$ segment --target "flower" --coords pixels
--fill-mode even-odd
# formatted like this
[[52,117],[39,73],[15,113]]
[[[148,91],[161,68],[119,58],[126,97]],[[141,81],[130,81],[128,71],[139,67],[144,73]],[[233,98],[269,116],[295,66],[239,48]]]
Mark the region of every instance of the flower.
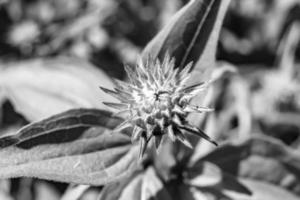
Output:
[[133,127],[132,138],[132,142],[140,140],[140,157],[142,157],[147,147],[148,142],[153,138],[157,149],[158,149],[164,136],[167,135],[173,141],[178,140],[188,147],[192,148],[191,144],[187,139],[184,132],[188,132],[199,136],[217,145],[214,141],[207,136],[203,131],[189,124],[186,119],[188,114],[192,112],[196,112],[200,113],[212,111],[210,108],[191,105],[191,99],[201,91],[205,90],[208,86],[208,82],[203,82],[190,86],[186,86],[186,82],[191,77],[189,72],[192,66],[192,62],[181,70],[175,67],[175,60],[166,55],[162,63],[157,58],[156,60],[149,57],[145,63],[140,59],[138,63],[134,69],[128,66],[124,66],[131,83],[115,80],[116,86],[113,90],[99,87],[105,92],[120,100],[120,103],[102,102],[106,105],[120,111],[116,114],[126,113],[129,117],[115,129],[116,132],[121,131],[126,128]]

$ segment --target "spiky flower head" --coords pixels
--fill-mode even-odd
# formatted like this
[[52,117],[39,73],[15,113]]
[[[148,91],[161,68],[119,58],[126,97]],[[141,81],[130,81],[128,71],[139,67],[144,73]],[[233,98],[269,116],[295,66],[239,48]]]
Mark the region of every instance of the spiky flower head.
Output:
[[192,64],[189,64],[181,70],[175,67],[175,60],[166,55],[162,63],[157,58],[156,60],[149,57],[145,64],[140,58],[138,63],[134,69],[128,66],[124,66],[131,83],[115,80],[116,86],[113,91],[102,87],[101,89],[121,101],[118,103],[102,102],[106,105],[120,111],[116,114],[124,113],[128,116],[125,121],[118,126],[114,131],[121,131],[126,128],[133,127],[132,138],[132,142],[140,140],[140,157],[144,154],[148,143],[153,137],[157,150],[159,147],[163,136],[167,135],[173,141],[178,140],[188,147],[193,148],[183,132],[188,132],[197,135],[215,144],[204,132],[188,123],[187,119],[187,115],[192,112],[208,112],[212,110],[210,108],[191,105],[191,99],[200,92],[207,88],[208,83],[204,82],[189,86],[185,85],[190,76],[190,71]]

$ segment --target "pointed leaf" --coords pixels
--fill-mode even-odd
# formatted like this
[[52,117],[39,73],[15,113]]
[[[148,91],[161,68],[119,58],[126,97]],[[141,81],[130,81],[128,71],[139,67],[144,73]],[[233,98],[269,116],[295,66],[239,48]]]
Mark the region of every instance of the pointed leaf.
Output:
[[232,191],[226,193],[228,196],[234,200],[284,200],[282,199],[291,200],[295,200],[299,199],[299,197],[291,193],[283,188],[265,182],[257,181],[249,179],[243,179],[240,181],[253,191],[253,195],[251,196],[247,196],[233,192],[230,192]]
[[141,200],[157,199],[160,200],[169,200],[173,199],[169,193],[169,192],[165,187],[164,183],[162,181],[156,173],[154,168],[150,167],[149,167],[145,173],[144,172],[143,181],[141,187]]
[[212,163],[206,162],[204,162],[200,160],[200,161],[186,170],[186,178],[185,182],[190,185],[199,188],[200,190],[204,188],[213,188],[220,191],[220,192],[225,191],[233,191],[247,195],[251,195],[251,191],[248,189],[233,176],[225,172],[224,172],[217,166]]
[[114,84],[106,74],[92,65],[79,59],[72,58],[60,57],[61,58],[47,59],[36,59],[25,61],[18,63],[10,63],[6,64],[4,69],[1,70],[0,77],[0,87],[5,96],[13,104],[14,108],[28,120],[31,121],[36,121],[73,108],[99,108],[108,109],[100,102],[103,101],[115,102],[114,98],[98,89],[100,85],[107,88],[113,88]]
[[140,139],[139,144],[140,142],[139,147],[139,159],[143,159],[142,158],[145,153],[147,148],[147,144],[148,142],[146,137],[145,136],[141,136]]
[[212,162],[216,164],[225,171],[237,176],[246,177],[256,180],[260,180],[279,185],[300,195],[300,175],[300,157],[296,151],[286,146],[278,140],[270,137],[258,135],[260,136],[255,136],[241,143],[227,143],[201,159]]
[[118,103],[104,102],[103,103],[103,104],[109,107],[119,110],[124,110],[128,109],[128,105],[126,104]]
[[220,168],[213,164],[208,162],[201,162],[192,167],[189,168],[185,171],[187,172],[186,179],[186,183],[190,184],[194,186],[201,187],[213,186],[218,184],[221,182],[222,178],[222,172],[220,169]]
[[218,144],[207,135],[200,129],[198,129],[198,128],[187,125],[183,125],[185,126],[180,126],[179,128],[187,131],[200,137],[205,139],[206,140],[210,142],[216,146],[218,146]]
[[[216,47],[219,33],[222,22],[230,0],[191,0],[189,3],[175,14],[170,21],[156,36],[146,47],[143,52],[144,59],[146,59],[148,54],[161,59],[167,52],[176,58],[176,66],[182,68],[191,61],[194,61],[194,66],[197,66],[197,71],[201,69],[212,68],[215,55]],[[197,81],[199,81],[199,73],[198,76]]]
[[119,200],[124,190],[127,190],[127,192],[125,193],[129,194],[129,191],[133,191],[132,196],[131,195],[132,200],[136,199],[140,199],[140,187],[142,180],[142,175],[139,170],[134,172],[132,172],[128,177],[124,178],[118,182],[115,182],[111,184],[106,185],[101,191],[98,199],[101,200]]
[[110,183],[126,176],[130,171],[135,169],[138,156],[138,147],[132,145],[128,136],[119,133],[111,134],[111,130],[122,121],[118,118],[112,118],[111,113],[92,109],[78,109],[65,112],[44,120],[40,122],[34,123],[20,130],[18,134],[11,136],[0,138],[1,149],[0,147],[0,178],[27,177],[33,177],[64,182],[70,182],[80,184],[101,185]]
[[112,113],[105,111],[93,109],[73,109],[51,117],[41,121],[34,123],[28,125],[23,128],[16,134],[0,138],[0,148],[4,148],[8,146],[19,144],[25,146],[39,144],[43,142],[52,143],[58,140],[57,142],[64,142],[73,139],[80,136],[78,134],[82,134],[82,131],[77,134],[76,133],[77,130],[85,130],[93,126],[100,126],[111,129],[120,124],[122,120],[119,118],[112,118]]
[[118,183],[114,183],[110,185],[105,186],[100,195],[99,200],[128,200],[126,199],[135,200],[148,200],[153,199],[164,200],[168,200],[173,199],[167,190],[165,189],[164,184],[161,180],[157,175],[154,168],[150,167],[142,171],[134,173],[128,178],[124,179]]

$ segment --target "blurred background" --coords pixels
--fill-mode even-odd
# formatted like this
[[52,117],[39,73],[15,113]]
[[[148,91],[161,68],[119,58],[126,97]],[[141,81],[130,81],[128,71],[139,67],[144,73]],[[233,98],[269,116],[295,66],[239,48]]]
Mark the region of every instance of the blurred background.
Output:
[[[299,75],[300,63],[300,0],[232,0],[221,31],[217,53],[218,65],[223,66],[230,66],[239,70],[239,74],[224,77],[214,87],[215,91],[214,96],[216,110],[212,124],[219,124],[209,129],[208,135],[221,140],[233,138],[247,138],[249,134],[254,132],[271,136],[279,139],[293,148],[300,150],[300,79]],[[168,21],[175,12],[188,2],[187,0],[76,0],[69,1],[53,0],[0,0],[0,63],[24,62],[37,58],[49,58],[59,56],[69,56],[81,58],[87,60],[113,77],[124,79],[125,75],[123,68],[124,63],[133,64],[144,47],[152,38]],[[59,200],[69,186],[65,184],[25,178],[8,181],[0,181],[0,199],[32,200]],[[1,99],[0,128],[2,134],[16,130],[28,122],[25,117],[17,113],[9,100]],[[101,188],[89,188],[81,200],[95,200]]]

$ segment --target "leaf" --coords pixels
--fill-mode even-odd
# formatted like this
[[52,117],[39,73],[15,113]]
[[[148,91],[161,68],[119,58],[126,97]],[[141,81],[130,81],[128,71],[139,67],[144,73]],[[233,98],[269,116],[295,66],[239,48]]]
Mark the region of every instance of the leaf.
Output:
[[3,193],[5,192],[0,191],[0,196],[1,200],[13,200],[13,197],[12,197],[8,194]]
[[297,22],[291,25],[291,26],[286,32],[280,42],[280,44],[278,50],[277,60],[277,64],[282,73],[284,73],[288,78],[293,79],[295,71],[296,71],[295,66],[295,57],[300,35],[300,26]]
[[0,199],[3,200],[13,200],[13,199],[10,194],[11,186],[11,181],[8,179],[4,179],[6,180],[0,180]]
[[[185,183],[192,186],[197,188],[200,190],[204,190],[209,188],[213,191],[219,191],[220,195],[223,191],[233,191],[247,195],[251,195],[251,191],[241,183],[233,176],[227,173],[222,171],[219,167],[212,163],[207,162],[200,160],[197,162],[192,166],[186,169]],[[216,192],[211,192],[214,193]]]
[[[166,53],[167,53],[176,58],[176,66],[182,68],[192,61],[193,61],[193,71],[187,85],[191,85],[210,79],[211,72],[215,65],[215,59],[216,47],[223,19],[230,1],[231,0],[191,0],[188,4],[181,9],[171,18],[169,23],[150,41],[142,53],[142,57],[145,61],[149,55],[160,58],[162,60]],[[199,125],[203,118],[199,118],[199,114],[190,114],[188,118],[195,125]],[[192,100],[198,106],[203,100],[203,94],[199,94]],[[199,139],[192,138],[191,140],[195,145]],[[191,150],[184,149],[185,154],[191,154]],[[179,144],[178,151],[181,151],[182,148]]]
[[4,69],[1,70],[0,77],[0,89],[16,109],[16,111],[23,115],[28,121],[36,121],[73,108],[85,107],[83,108],[100,108],[107,109],[107,107],[102,104],[101,101],[107,101],[111,102],[115,101],[112,97],[99,90],[98,86],[102,86],[108,88],[112,88],[113,84],[109,77],[103,72],[95,68],[94,66],[79,59],[72,58],[60,57],[61,58],[47,59],[35,59],[18,63],[14,63],[6,64]]
[[[170,21],[152,40],[145,48],[142,54],[143,58],[145,58],[149,55],[162,59],[167,52],[176,58],[176,66],[182,68],[192,60],[197,71],[197,72],[192,75],[197,78],[197,82],[201,81],[201,78],[199,78],[199,72],[203,73],[201,70],[212,68],[214,65],[215,54],[218,37],[222,22],[230,0],[191,0],[189,3],[176,13]],[[202,77],[201,73],[200,77]]]
[[63,195],[60,200],[76,200],[80,199],[83,195],[90,187],[89,185],[77,185],[75,186],[70,188],[66,190],[64,194]]
[[[181,199],[188,200],[196,200],[200,199],[207,200],[209,199],[202,191],[198,190],[195,188],[188,185],[178,183],[178,182],[174,181],[166,184],[166,190],[168,191],[172,198],[170,199],[177,200],[183,200]],[[164,200],[162,199],[164,198],[160,199],[158,200]]]
[[140,189],[142,181],[142,175],[138,175],[132,180],[131,180],[130,184],[127,185],[123,190],[119,198],[117,199],[121,200],[125,200],[129,199],[134,200],[139,200],[141,196],[141,189]]
[[138,172],[133,173],[130,177],[119,182],[111,185],[105,186],[100,195],[99,200],[125,200],[129,199],[134,200],[142,200],[157,199],[166,200],[173,199],[169,193],[166,189],[164,184],[161,180],[157,175],[153,167],[149,167],[143,171],[141,170]]
[[249,179],[242,179],[241,181],[249,188],[253,191],[253,195],[251,196],[247,196],[239,194],[232,192],[227,192],[227,195],[233,199],[234,200],[281,200],[285,199],[292,200],[296,200],[300,198],[298,197],[284,189],[280,187],[271,184],[253,180]]
[[202,160],[208,161],[217,164],[220,168],[229,173],[241,177],[246,177],[271,183],[281,186],[298,194],[300,194],[300,183],[299,179],[300,169],[300,159],[299,154],[278,140],[270,137],[260,135],[251,138],[241,143],[228,143],[224,145],[202,158]]
[[149,167],[145,173],[143,177],[143,180],[141,188],[141,200],[156,199],[166,200],[170,200],[173,199],[166,188],[165,187],[164,183],[160,179],[155,171],[155,170],[156,169]]
[[[32,185],[34,185],[34,198],[38,200],[42,200],[40,199],[47,200],[58,200],[60,199],[60,195],[58,190],[52,185],[48,183],[39,181],[38,181]],[[77,199],[73,199],[71,200],[75,200]]]
[[[178,154],[174,153],[174,148],[176,148],[176,145],[173,144],[173,141],[169,140],[164,140],[159,153],[155,156],[153,165],[157,170],[158,168],[157,172],[161,178],[165,181],[168,181],[172,175],[173,171],[174,168],[178,166],[178,158],[177,160],[175,156],[178,156]],[[180,141],[176,141],[174,142],[178,142]]]
[[114,182],[113,184],[107,185],[104,187],[100,194],[99,200],[114,200],[127,199],[136,200],[140,199],[141,195],[141,186],[143,178],[143,174],[139,171],[140,172],[135,172],[126,178],[125,178],[118,182]]
[[3,146],[0,150],[0,178],[27,177],[33,177],[64,182],[70,182],[79,184],[102,185],[116,181],[127,176],[130,172],[136,168],[138,152],[137,146],[132,146],[129,137],[119,133],[111,134],[111,129],[120,124],[120,119],[111,118],[111,114],[103,111],[91,109],[78,109],[68,111],[39,122],[31,124],[20,131],[17,135],[0,138],[0,142]]
[[201,162],[203,163],[198,163],[194,166],[186,170],[187,175],[186,176],[187,180],[186,180],[188,184],[199,187],[204,187],[213,186],[219,184],[222,180],[222,172],[219,167],[211,163],[207,162]]
[[[34,123],[28,125],[23,128],[16,134],[0,138],[0,149],[8,146],[15,145],[21,143],[19,146],[25,147],[29,145],[32,146],[36,144],[40,144],[44,142],[48,143],[61,142],[66,142],[69,140],[75,139],[80,136],[83,132],[81,130],[85,130],[93,126],[101,126],[107,128],[112,129],[122,122],[121,118],[112,117],[112,113],[105,111],[93,109],[73,109],[53,116],[44,120]],[[76,130],[79,130],[78,134]]]

